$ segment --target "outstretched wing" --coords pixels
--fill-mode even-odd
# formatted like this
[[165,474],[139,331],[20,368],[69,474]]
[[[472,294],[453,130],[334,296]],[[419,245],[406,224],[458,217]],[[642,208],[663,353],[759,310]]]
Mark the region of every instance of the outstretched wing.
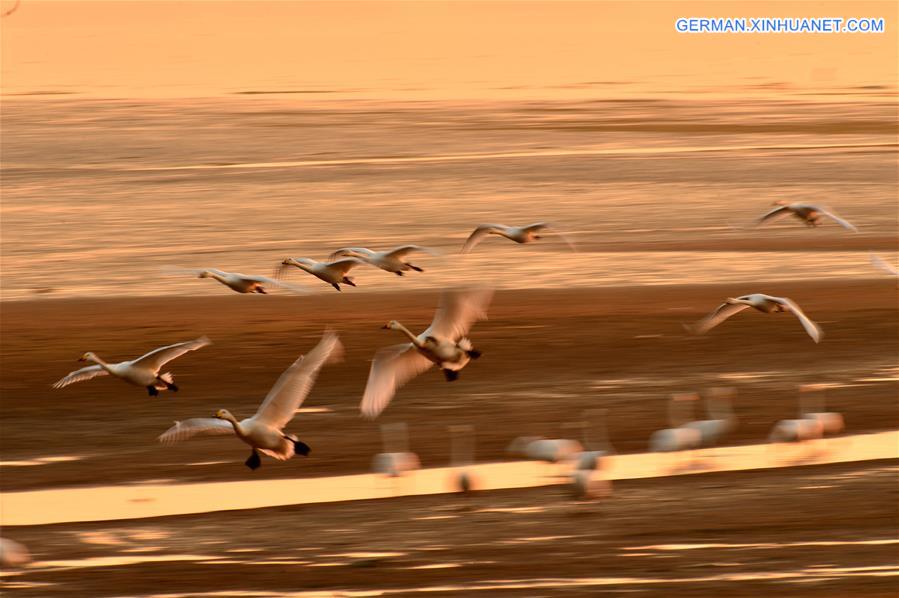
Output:
[[108,375],[108,372],[99,365],[91,365],[72,372],[67,375],[52,385],[53,388],[57,389],[62,388],[73,383],[91,379],[95,377]]
[[690,333],[698,335],[704,334],[722,322],[734,315],[750,307],[749,305],[743,304],[737,304],[723,303],[701,320],[692,325],[685,325],[685,327]]
[[474,230],[466,241],[461,251],[462,255],[468,253],[488,235],[492,233],[504,234],[508,230],[508,226],[497,224],[481,224]]
[[353,267],[367,263],[355,257],[349,257],[326,263],[328,267],[334,269],[345,276]]
[[536,232],[549,229],[554,235],[558,237],[573,251],[577,251],[576,247],[572,240],[566,235],[559,231],[555,225],[545,222],[538,223],[535,223],[522,228],[527,232]]
[[773,300],[787,307],[790,311],[796,315],[805,330],[814,341],[814,342],[819,343],[823,335],[823,331],[815,322],[808,318],[797,304],[789,298],[784,298],[774,297]]
[[839,217],[832,212],[826,209],[817,206],[813,206],[816,211],[830,218],[836,222],[844,228],[853,232],[858,232],[856,227],[847,221]]
[[393,249],[386,253],[387,257],[402,258],[410,253],[418,251],[428,253],[432,255],[439,255],[439,253],[429,248],[416,245],[404,245]]
[[139,358],[132,361],[132,365],[149,369],[155,371],[159,369],[167,363],[187,353],[202,348],[212,343],[206,336],[194,340],[175,344],[163,347],[150,352]]
[[788,206],[780,206],[773,209],[763,215],[756,220],[754,224],[757,226],[763,223],[772,221],[780,218],[789,214],[790,212]]
[[493,295],[493,290],[486,288],[478,288],[449,291],[445,291],[441,296],[440,302],[431,325],[423,334],[447,338],[457,341],[468,333],[473,323],[487,318],[487,310]]
[[185,440],[198,435],[234,435],[234,430],[231,423],[222,419],[212,418],[193,418],[182,421],[175,421],[172,427],[158,437],[159,442],[166,444],[171,444]]
[[338,249],[328,256],[327,260],[332,261],[342,256],[351,256],[355,257],[357,254],[361,254],[370,257],[375,253],[367,248],[359,247],[347,247]]
[[280,377],[268,394],[254,416],[256,420],[279,429],[283,428],[293,417],[314,384],[320,369],[326,364],[342,358],[343,348],[337,334],[331,330],[327,330],[320,341],[310,352],[296,360]]
[[397,389],[433,365],[431,361],[422,355],[409,342],[385,348],[377,352],[372,363],[369,376],[360,406],[360,410],[363,416],[370,419],[376,418],[386,407],[393,397]]

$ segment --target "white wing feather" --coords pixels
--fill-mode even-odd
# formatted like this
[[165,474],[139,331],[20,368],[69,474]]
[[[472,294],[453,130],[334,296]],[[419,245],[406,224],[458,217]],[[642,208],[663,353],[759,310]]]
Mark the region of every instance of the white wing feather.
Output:
[[95,377],[108,375],[108,372],[99,365],[91,365],[72,372],[53,384],[53,388],[58,389],[74,383],[91,379]]
[[310,352],[296,360],[278,379],[255,414],[254,419],[268,425],[281,429],[291,420],[315,383],[319,371],[325,364],[341,359],[343,347],[336,333],[328,329],[316,346]]
[[132,361],[132,365],[146,368],[157,371],[165,364],[189,352],[202,348],[211,344],[210,340],[205,336],[195,340],[184,342],[162,347],[148,353]]
[[489,233],[497,233],[502,234],[507,232],[509,228],[508,226],[496,224],[480,224],[470,235],[463,246],[461,253],[465,254],[469,252],[486,237]]
[[700,335],[704,334],[730,317],[750,307],[749,305],[743,304],[735,304],[723,303],[712,312],[701,320],[692,325],[685,325],[688,331],[693,334]]
[[808,318],[797,304],[788,298],[782,298],[774,297],[771,299],[786,306],[798,318],[803,327],[815,343],[819,343],[823,335],[823,331],[815,322]]
[[425,336],[432,335],[457,341],[468,333],[473,323],[487,318],[487,310],[493,295],[493,290],[485,288],[443,292],[440,302],[431,326],[422,334]]
[[847,221],[839,217],[832,212],[825,209],[818,207],[814,207],[818,212],[830,218],[846,229],[854,232],[858,232],[856,227]]
[[159,442],[166,444],[171,444],[185,440],[197,435],[234,435],[234,430],[231,423],[222,419],[212,418],[193,418],[182,421],[176,421],[174,425],[158,437]]
[[395,394],[396,390],[421,373],[427,370],[433,363],[417,351],[410,342],[383,349],[377,352],[373,360],[368,380],[360,406],[361,413],[364,417],[372,419],[378,416],[389,403]]

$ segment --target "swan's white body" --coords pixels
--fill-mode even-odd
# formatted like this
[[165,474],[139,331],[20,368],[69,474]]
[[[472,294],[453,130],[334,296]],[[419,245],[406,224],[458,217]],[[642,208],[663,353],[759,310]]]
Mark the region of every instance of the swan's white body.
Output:
[[449,381],[455,379],[457,372],[465,367],[471,359],[480,355],[465,336],[474,322],[486,318],[486,311],[492,296],[492,291],[486,289],[446,292],[441,296],[441,301],[431,325],[418,337],[394,319],[383,327],[398,330],[408,337],[411,342],[392,346],[381,350],[375,355],[360,407],[362,414],[369,418],[377,417],[389,403],[397,389],[436,363],[443,371]]
[[654,432],[651,436],[649,442],[649,449],[654,452],[673,452],[694,450],[702,446],[703,440],[702,426],[691,426],[691,421],[686,417],[676,415],[676,408],[682,405],[687,405],[692,410],[692,406],[699,398],[698,393],[675,393],[671,396],[668,406],[668,419],[671,427]]
[[334,260],[340,257],[353,257],[386,271],[402,276],[405,271],[412,270],[422,272],[421,268],[408,262],[404,258],[409,254],[416,251],[436,254],[433,250],[417,245],[404,245],[387,251],[377,252],[363,247],[351,247],[339,249],[329,256],[328,260]]
[[415,453],[409,452],[396,452],[392,453],[381,453],[374,455],[372,463],[372,471],[390,477],[398,477],[408,472],[416,470],[420,468],[420,462],[418,457]]
[[823,333],[819,326],[805,315],[799,306],[789,298],[772,296],[758,293],[734,298],[729,298],[712,312],[694,325],[686,326],[687,330],[694,334],[704,334],[730,317],[748,308],[753,308],[764,313],[791,312],[796,316],[810,337],[817,343],[821,340]]
[[685,424],[682,427],[698,431],[700,435],[699,445],[703,447],[716,446],[726,434],[733,430],[736,424],[736,420],[731,408],[731,398],[734,393],[733,389],[727,388],[712,388],[706,402],[706,409],[709,419],[692,421]]
[[266,285],[283,288],[292,292],[302,294],[307,293],[305,289],[263,276],[253,275],[222,271],[217,269],[209,268],[200,270],[186,271],[196,274],[198,278],[211,278],[238,293],[245,294],[257,293],[262,294],[267,294]]
[[352,257],[346,257],[334,261],[326,262],[318,262],[309,258],[288,258],[284,259],[276,272],[276,277],[280,278],[289,267],[293,266],[306,272],[333,286],[336,290],[341,291],[340,284],[345,284],[356,287],[354,280],[347,275],[350,270],[359,265],[366,264],[362,260]]
[[182,441],[197,435],[234,435],[253,448],[253,452],[246,464],[253,469],[259,466],[258,452],[279,460],[289,460],[298,450],[308,455],[309,448],[292,434],[285,434],[283,429],[292,419],[314,384],[319,371],[324,365],[340,358],[342,354],[342,346],[336,334],[327,330],[320,342],[310,352],[296,360],[279,378],[253,416],[239,421],[228,411],[224,409],[217,411],[214,418],[195,418],[178,422],[159,437],[159,441],[166,444]]
[[856,227],[847,221],[839,217],[832,212],[818,205],[798,203],[792,203],[781,200],[772,203],[778,206],[760,217],[756,222],[756,226],[788,215],[792,215],[805,223],[808,227],[816,227],[822,224],[821,220],[823,216],[829,217],[845,229],[855,232],[857,231]]
[[782,420],[777,422],[769,435],[769,442],[802,442],[815,439],[820,439],[823,435],[823,427],[820,421],[813,418],[799,418]]
[[108,363],[92,352],[85,353],[78,361],[90,361],[96,364],[72,372],[54,384],[52,388],[62,388],[70,384],[110,374],[134,385],[147,388],[154,397],[161,390],[177,390],[171,373],[159,374],[161,368],[167,363],[187,353],[211,344],[208,338],[202,337],[195,340],[162,347],[133,360],[116,363]]
[[538,437],[519,437],[512,442],[507,449],[510,454],[532,460],[550,463],[561,463],[571,461],[577,458],[585,450],[580,442],[570,439],[550,439]]
[[[464,254],[469,252],[477,245],[489,235],[496,235],[504,237],[521,244],[528,243],[541,239],[542,237],[539,233],[550,228],[551,224],[544,222],[540,222],[520,227],[515,227],[498,224],[482,224],[476,227],[466,241],[461,251]],[[574,245],[563,235],[557,233],[565,243],[574,251]]]

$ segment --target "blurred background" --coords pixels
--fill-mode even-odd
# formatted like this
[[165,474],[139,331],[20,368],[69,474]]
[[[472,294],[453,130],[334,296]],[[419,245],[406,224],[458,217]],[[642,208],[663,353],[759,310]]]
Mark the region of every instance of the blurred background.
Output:
[[[34,560],[26,569],[4,569],[0,589],[25,595],[274,595],[371,595],[418,592],[548,595],[660,589],[668,595],[730,592],[834,595],[895,590],[896,436],[864,437],[898,427],[896,279],[871,264],[871,253],[897,264],[897,4],[890,2],[331,2],[2,0],[0,271],[0,474],[3,535],[26,544]],[[375,454],[387,450],[379,423],[405,423],[404,442],[426,469],[453,465],[451,425],[473,430],[477,462],[519,461],[505,450],[516,437],[574,438],[586,446],[599,425],[584,410],[605,409],[601,424],[618,453],[648,460],[617,460],[602,481],[634,477],[585,497],[565,464],[480,475],[481,493],[406,497],[445,488],[421,471],[396,483],[378,476],[337,492],[337,482],[283,487],[269,483],[368,473]],[[434,371],[405,386],[378,422],[360,420],[358,406],[373,352],[399,340],[379,327],[394,317],[421,331],[430,322],[441,288],[485,282],[499,289],[486,320],[471,335],[485,355],[450,386]],[[344,364],[326,369],[292,427],[313,447],[312,458],[245,469],[245,447],[233,439],[207,439],[163,449],[154,439],[177,419],[210,415],[220,407],[248,417],[285,367],[314,344],[326,323],[339,330],[347,350]],[[165,269],[210,267],[267,276],[286,255],[323,259],[339,246],[386,248],[408,242],[439,250],[418,260],[425,271],[400,278],[374,268],[353,270],[358,286],[341,293],[297,270],[286,279],[309,290],[306,296],[240,296],[213,282]],[[206,333],[215,344],[174,364],[181,392],[156,398],[107,378],[51,391],[86,350],[118,361]],[[737,424],[705,457],[645,455],[653,432],[670,427],[671,393],[728,387]],[[885,34],[680,34],[673,27],[677,17],[884,17]],[[826,384],[826,409],[846,417],[836,442],[754,453],[778,421],[801,415],[799,386]],[[701,338],[682,329],[729,297],[757,292],[792,297],[826,331],[817,346],[790,315],[742,314]],[[457,252],[478,223],[523,224],[549,220],[577,244],[576,254],[553,236],[531,246],[490,238],[462,259]],[[812,230],[793,218],[750,229],[775,199],[823,204],[858,227],[856,235],[830,221]],[[102,497],[123,490],[132,509],[104,517]],[[265,499],[226,506],[215,501],[243,493]],[[52,506],[93,502],[100,513]],[[202,484],[257,482],[240,490]],[[703,398],[685,416],[705,418]],[[748,458],[754,471],[728,472]]]

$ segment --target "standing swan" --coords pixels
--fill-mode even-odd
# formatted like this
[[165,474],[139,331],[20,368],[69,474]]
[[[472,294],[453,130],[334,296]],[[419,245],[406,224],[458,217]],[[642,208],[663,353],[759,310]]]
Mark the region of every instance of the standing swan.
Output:
[[791,203],[783,200],[779,200],[772,203],[778,207],[770,211],[763,215],[755,222],[755,226],[774,220],[787,215],[792,215],[802,221],[809,227],[816,227],[822,225],[822,216],[829,217],[845,229],[855,232],[857,232],[857,228],[850,223],[824,208],[816,205],[799,203]]
[[268,394],[254,416],[238,421],[229,411],[222,409],[217,411],[214,418],[195,418],[177,422],[157,439],[164,444],[170,444],[184,440],[196,435],[227,435],[234,434],[241,440],[252,447],[252,453],[245,463],[250,469],[255,470],[261,465],[260,452],[278,460],[288,460],[297,453],[307,456],[311,448],[292,434],[285,434],[283,429],[293,418],[297,410],[313,386],[319,371],[326,364],[338,360],[342,355],[342,345],[334,332],[326,331],[318,345],[307,354],[297,359],[280,377]]
[[159,348],[133,360],[110,364],[91,352],[85,353],[78,361],[91,361],[96,364],[72,372],[54,384],[53,388],[62,388],[70,384],[109,374],[113,375],[133,385],[146,387],[150,396],[157,396],[160,390],[178,391],[178,387],[173,382],[173,375],[169,372],[160,375],[159,371],[167,363],[187,353],[209,345],[211,341],[204,336],[193,341],[179,343]]
[[417,336],[394,319],[382,328],[397,330],[407,336],[411,342],[392,346],[381,350],[375,355],[360,407],[363,417],[376,418],[388,404],[398,388],[434,364],[439,366],[449,382],[457,379],[459,370],[481,355],[464,336],[476,320],[486,319],[486,311],[494,292],[488,289],[445,292],[441,297],[440,304],[429,328]]
[[333,286],[337,291],[341,291],[340,284],[345,284],[355,287],[354,280],[346,275],[353,267],[366,263],[356,258],[350,257],[330,262],[318,262],[309,258],[287,258],[283,260],[276,271],[276,278],[280,278],[289,267],[293,266],[313,275]]
[[757,293],[734,298],[729,298],[711,313],[695,324],[684,326],[690,333],[699,335],[703,334],[737,313],[751,307],[764,313],[791,312],[797,317],[805,330],[816,343],[820,342],[823,332],[817,324],[808,318],[797,304],[788,298],[783,298]]
[[[462,255],[468,253],[487,236],[492,234],[502,236],[521,244],[528,243],[541,239],[543,237],[537,233],[550,228],[550,224],[545,222],[540,222],[521,227],[514,227],[498,224],[481,224],[470,234],[461,251]],[[568,238],[556,232],[573,251],[575,247]]]
[[366,248],[358,247],[341,248],[331,254],[328,259],[333,260],[339,257],[354,257],[386,271],[394,273],[402,277],[405,271],[413,270],[417,272],[424,272],[422,268],[405,261],[403,258],[412,252],[419,251],[437,255],[433,250],[417,245],[404,245],[387,251],[377,252]]

